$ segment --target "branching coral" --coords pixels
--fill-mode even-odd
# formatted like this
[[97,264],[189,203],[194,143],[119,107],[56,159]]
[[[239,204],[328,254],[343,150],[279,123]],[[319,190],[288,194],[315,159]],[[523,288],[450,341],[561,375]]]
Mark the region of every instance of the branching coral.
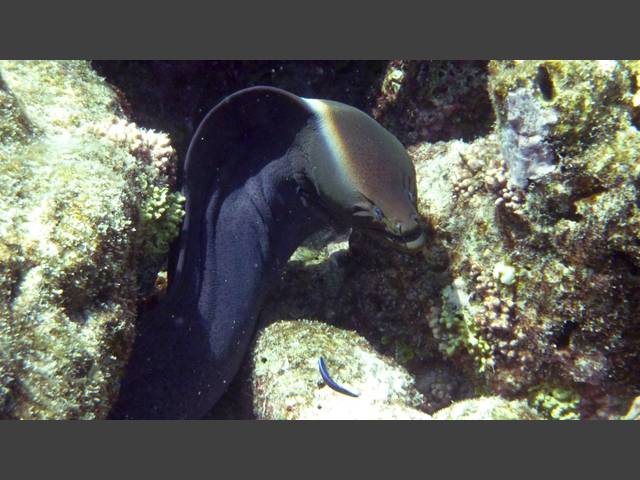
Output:
[[102,141],[110,144],[112,148],[123,148],[137,161],[135,167],[140,173],[129,178],[134,189],[140,192],[137,204],[138,212],[136,217],[139,224],[137,228],[140,234],[138,238],[139,248],[144,254],[139,268],[143,275],[148,276],[164,263],[170,244],[177,235],[182,221],[184,198],[181,193],[173,190],[175,183],[175,153],[166,134],[140,128],[134,123],[121,118],[115,118],[109,123],[90,124],[86,129]]

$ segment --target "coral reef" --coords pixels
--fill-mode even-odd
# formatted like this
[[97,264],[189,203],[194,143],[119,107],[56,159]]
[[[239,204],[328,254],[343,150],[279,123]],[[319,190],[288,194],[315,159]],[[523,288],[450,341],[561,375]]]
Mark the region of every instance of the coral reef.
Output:
[[[392,250],[358,232],[323,232],[296,252],[264,305],[261,332],[244,374],[251,377],[255,415],[268,418],[634,418],[633,399],[640,394],[640,296],[640,61],[494,61],[490,62],[394,61],[366,64],[359,62],[238,62],[94,62],[120,90],[111,90],[85,62],[0,62],[0,209],[0,416],[7,418],[100,418],[107,412],[131,339],[138,304],[152,284],[183,216],[175,152],[167,136],[130,123],[131,114],[144,125],[171,129],[182,152],[200,118],[221,96],[259,82],[287,88],[301,95],[337,99],[366,109],[405,143],[416,165],[420,208],[431,240],[421,254],[412,256]],[[335,379],[369,395],[350,399],[318,384],[317,356],[324,355]]]
[[175,155],[165,135],[141,129],[127,122],[114,92],[82,61],[2,61],[0,67],[0,181],[3,187],[0,200],[0,347],[0,418],[104,418],[117,391],[118,380],[130,346],[140,290],[141,269],[164,262],[168,243],[177,233],[181,210],[179,198],[171,193]]
[[136,179],[135,191],[139,192],[136,206],[139,225],[136,229],[140,234],[134,239],[139,244],[135,247],[144,254],[139,258],[138,271],[144,287],[148,288],[154,279],[157,268],[165,263],[170,244],[176,237],[182,223],[184,198],[181,192],[175,191],[176,183],[176,156],[168,136],[164,133],[139,128],[135,123],[129,122],[123,118],[114,118],[108,123],[89,124],[84,127],[87,131],[113,146],[121,148],[138,161],[135,168],[139,170]]
[[[424,256],[413,256],[398,252],[357,232],[352,232],[348,243],[343,241],[320,247],[312,242],[296,252],[282,274],[280,283],[276,284],[266,301],[261,315],[263,324],[283,319],[300,319],[309,318],[347,329],[356,331],[374,345],[378,351],[399,362],[419,377],[438,366],[447,371],[435,342],[431,336],[426,312],[436,304],[441,291],[450,281],[446,269],[447,259],[439,243],[434,244],[430,258],[425,262]],[[444,375],[452,377],[447,388],[445,378],[439,378],[440,390],[436,398],[425,391],[425,402],[435,407],[446,405],[459,396],[470,393],[462,386],[468,383],[461,380],[454,370]],[[442,398],[442,388],[450,392]]]
[[[416,165],[420,207],[433,239],[421,256],[411,257],[393,252],[355,232],[338,255],[310,265],[290,264],[266,308],[269,318],[315,318],[359,331],[380,351],[406,367],[416,378],[427,377],[430,369],[447,371],[436,389],[450,401],[486,394],[497,394],[526,401],[547,418],[608,418],[622,415],[640,390],[640,379],[636,366],[640,359],[639,310],[640,266],[640,139],[637,120],[638,62],[529,61],[489,63],[488,86],[497,121],[494,131],[469,141],[423,142],[408,147]],[[382,85],[381,97],[390,102],[385,111],[393,111],[410,72],[406,62],[392,62]],[[445,405],[425,387],[421,390],[429,413]]]
[[[635,91],[634,80],[636,65],[632,62],[601,61],[496,61],[489,64],[489,92],[496,114],[499,129],[505,128],[509,120],[509,98],[518,92],[530,102],[537,101],[538,105],[525,106],[533,116],[530,121],[549,126],[548,140],[558,158],[582,152],[588,146],[602,142],[623,126],[630,123],[629,112]],[[536,115],[542,108],[549,112],[543,116],[556,117],[554,122],[540,120]]]
[[[430,414],[458,399],[497,393],[527,403],[547,418],[608,418],[622,414],[640,387],[635,365],[640,351],[637,320],[638,302],[638,208],[639,148],[635,105],[637,62],[490,62],[488,89],[498,119],[495,131],[471,140],[413,144],[409,149],[416,165],[421,210],[433,239],[421,256],[411,257],[391,251],[357,232],[333,250],[308,247],[293,258],[264,308],[263,321],[285,318],[314,318],[359,332],[380,352],[407,368],[416,377],[416,387],[425,397],[421,408]],[[407,111],[401,92],[414,73],[408,62],[391,62],[381,87],[378,117],[393,126],[393,110]],[[406,139],[421,138],[397,122]]]
[[[436,237],[447,238],[452,282],[442,292],[442,302],[430,311],[430,324],[443,352],[463,366],[471,359],[489,391],[526,398],[529,388],[551,384],[531,403],[553,417],[605,417],[621,409],[640,387],[636,366],[640,353],[637,318],[640,257],[638,253],[639,218],[640,138],[632,113],[634,62],[490,62],[489,89],[498,121],[495,133],[470,143],[456,142],[415,145],[411,150],[417,165],[422,210],[434,226]],[[573,392],[569,399],[548,392]],[[529,142],[514,138],[522,134]]]

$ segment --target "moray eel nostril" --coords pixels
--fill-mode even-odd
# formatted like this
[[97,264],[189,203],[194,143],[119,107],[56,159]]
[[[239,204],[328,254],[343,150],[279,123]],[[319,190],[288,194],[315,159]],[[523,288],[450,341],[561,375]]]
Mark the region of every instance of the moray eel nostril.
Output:
[[401,142],[366,114],[345,104],[324,100],[305,99],[272,87],[254,87],[231,94],[207,114],[193,136],[184,165],[185,220],[182,227],[174,275],[166,295],[157,308],[146,313],[138,320],[138,332],[111,418],[201,418],[213,407],[238,371],[250,343],[265,292],[298,245],[310,235],[331,225],[375,230],[384,235],[398,248],[413,252],[424,243],[424,232],[407,224],[398,235],[393,219],[407,219],[415,212],[415,198],[406,191],[415,192],[415,170]]

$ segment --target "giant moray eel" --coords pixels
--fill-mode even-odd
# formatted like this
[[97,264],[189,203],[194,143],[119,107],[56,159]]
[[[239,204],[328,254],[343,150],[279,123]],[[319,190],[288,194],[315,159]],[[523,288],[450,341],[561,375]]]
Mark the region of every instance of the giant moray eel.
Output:
[[361,228],[411,252],[421,248],[425,238],[416,207],[416,191],[414,166],[400,142],[369,116],[359,110],[338,102],[302,98],[272,87],[254,87],[230,95],[208,113],[195,133],[186,156],[184,191],[186,198],[186,211],[174,275],[167,294],[158,307],[139,318],[139,329],[117,400],[112,411],[111,418],[200,418],[206,414],[223,394],[239,368],[253,334],[265,291],[299,244],[311,234],[327,226]]

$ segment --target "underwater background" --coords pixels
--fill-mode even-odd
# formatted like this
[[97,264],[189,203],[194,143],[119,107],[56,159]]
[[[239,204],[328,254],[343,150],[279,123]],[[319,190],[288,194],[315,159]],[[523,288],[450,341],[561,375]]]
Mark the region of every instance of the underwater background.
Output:
[[[158,303],[166,286],[166,261],[183,219],[182,162],[193,133],[206,113],[227,95],[253,85],[272,85],[304,97],[337,100],[357,107],[375,118],[406,146],[416,168],[419,210],[430,237],[419,256],[398,252],[355,230],[348,239],[328,233],[310,239],[294,253],[262,308],[257,336],[237,378],[208,418],[308,419],[313,418],[403,418],[580,419],[637,418],[640,407],[632,402],[640,393],[640,61],[0,61],[0,419],[105,419],[115,401],[140,314]],[[355,400],[324,387],[316,365],[319,356],[325,356],[335,379],[365,394]]]

